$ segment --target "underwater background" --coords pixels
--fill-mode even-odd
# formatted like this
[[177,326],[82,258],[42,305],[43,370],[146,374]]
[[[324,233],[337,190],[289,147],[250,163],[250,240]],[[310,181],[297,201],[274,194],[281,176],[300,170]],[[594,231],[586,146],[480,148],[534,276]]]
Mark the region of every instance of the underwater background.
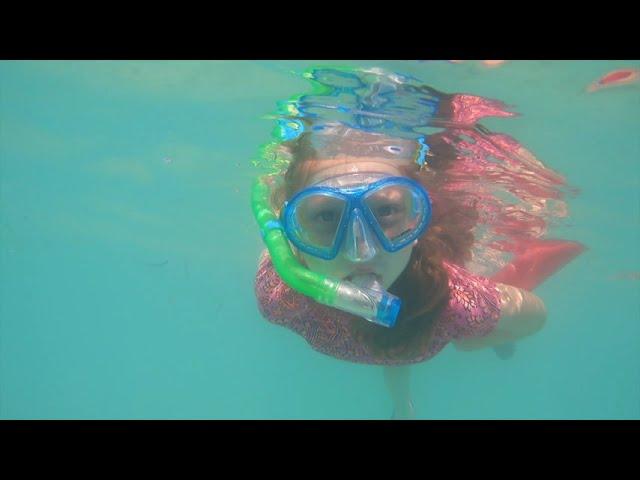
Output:
[[309,89],[306,80],[295,74],[317,64],[376,67],[414,76],[442,92],[474,94],[503,101],[520,113],[520,117],[483,119],[481,123],[495,132],[511,134],[550,168],[562,174],[580,193],[568,199],[569,221],[550,230],[548,237],[581,241],[589,249],[536,290],[550,313],[544,330],[518,343],[514,357],[501,361],[491,349],[462,353],[449,346],[433,359],[412,368],[413,399],[419,419],[640,419],[640,85],[636,83],[587,93],[586,86],[614,69],[640,67],[640,61],[511,61],[492,68],[479,62],[415,61],[220,61],[206,62],[118,61],[0,62],[0,419],[389,419],[392,407],[380,367],[346,363],[316,352],[292,332],[268,323],[259,315],[252,286],[262,243],[249,206],[250,186],[258,171],[252,163],[261,145],[270,140],[276,103]]

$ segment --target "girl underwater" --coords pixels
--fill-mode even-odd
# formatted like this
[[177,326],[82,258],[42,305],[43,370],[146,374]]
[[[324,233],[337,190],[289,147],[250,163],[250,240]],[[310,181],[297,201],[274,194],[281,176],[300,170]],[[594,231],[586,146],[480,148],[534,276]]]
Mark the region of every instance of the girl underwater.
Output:
[[305,74],[315,87],[314,92],[283,103],[279,113],[280,137],[263,156],[283,166],[277,173],[259,178],[253,188],[253,209],[268,249],[260,259],[255,286],[260,311],[268,321],[288,328],[304,337],[315,350],[348,361],[384,366],[385,381],[394,403],[394,418],[415,418],[410,395],[410,365],[430,359],[450,343],[463,352],[490,347],[503,359],[514,352],[514,342],[540,331],[547,317],[543,301],[530,291],[584,250],[577,242],[543,239],[549,224],[568,214],[563,199],[568,190],[562,177],[546,167],[509,135],[492,133],[477,122],[485,116],[513,117],[503,103],[470,95],[442,93],[412,78],[379,70],[314,69]]

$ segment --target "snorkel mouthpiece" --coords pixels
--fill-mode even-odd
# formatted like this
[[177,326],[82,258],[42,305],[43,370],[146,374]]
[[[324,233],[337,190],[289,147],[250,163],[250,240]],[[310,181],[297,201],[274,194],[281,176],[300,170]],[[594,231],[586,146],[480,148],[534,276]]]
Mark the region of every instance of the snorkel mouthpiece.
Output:
[[375,275],[356,276],[356,280],[360,285],[346,281],[335,280],[312,271],[301,265],[293,253],[278,218],[272,209],[270,199],[274,177],[265,176],[257,179],[252,190],[252,209],[276,271],[281,278],[288,286],[302,294],[310,297],[319,303],[359,316],[369,321],[389,328],[394,326],[401,306],[401,300],[386,291]]
[[[373,323],[390,328],[394,326],[401,306],[401,300],[397,297],[387,292],[384,288],[378,276],[372,273],[353,277],[353,282],[341,282],[342,295],[338,298],[349,300],[352,309],[357,305],[360,309],[362,313],[355,313]],[[372,310],[376,312],[374,316],[371,315]]]

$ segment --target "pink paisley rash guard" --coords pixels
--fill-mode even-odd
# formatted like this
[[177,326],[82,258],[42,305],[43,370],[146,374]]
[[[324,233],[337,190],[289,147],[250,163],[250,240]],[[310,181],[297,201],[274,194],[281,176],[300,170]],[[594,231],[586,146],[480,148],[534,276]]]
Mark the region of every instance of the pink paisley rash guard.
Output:
[[261,313],[269,321],[287,328],[304,337],[311,347],[320,352],[342,360],[360,363],[382,365],[395,365],[421,362],[429,359],[442,350],[450,341],[465,338],[484,336],[491,332],[497,324],[500,316],[500,303],[498,290],[491,280],[473,275],[462,268],[448,263],[443,263],[449,278],[449,302],[434,321],[432,338],[425,349],[412,358],[399,361],[376,358],[369,349],[352,335],[349,326],[353,316],[345,312],[322,305],[288,287],[280,278],[274,269],[268,254],[265,250],[260,260],[255,285],[256,296]]

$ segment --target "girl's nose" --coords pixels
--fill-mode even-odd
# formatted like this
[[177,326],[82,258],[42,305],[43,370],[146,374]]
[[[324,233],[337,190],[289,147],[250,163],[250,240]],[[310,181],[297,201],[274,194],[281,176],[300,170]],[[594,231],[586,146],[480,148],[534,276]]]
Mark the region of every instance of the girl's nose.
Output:
[[375,236],[368,226],[361,213],[359,209],[355,209],[349,225],[348,225],[345,239],[344,252],[346,258],[353,262],[365,262],[370,260],[376,255],[377,251],[375,244]]

